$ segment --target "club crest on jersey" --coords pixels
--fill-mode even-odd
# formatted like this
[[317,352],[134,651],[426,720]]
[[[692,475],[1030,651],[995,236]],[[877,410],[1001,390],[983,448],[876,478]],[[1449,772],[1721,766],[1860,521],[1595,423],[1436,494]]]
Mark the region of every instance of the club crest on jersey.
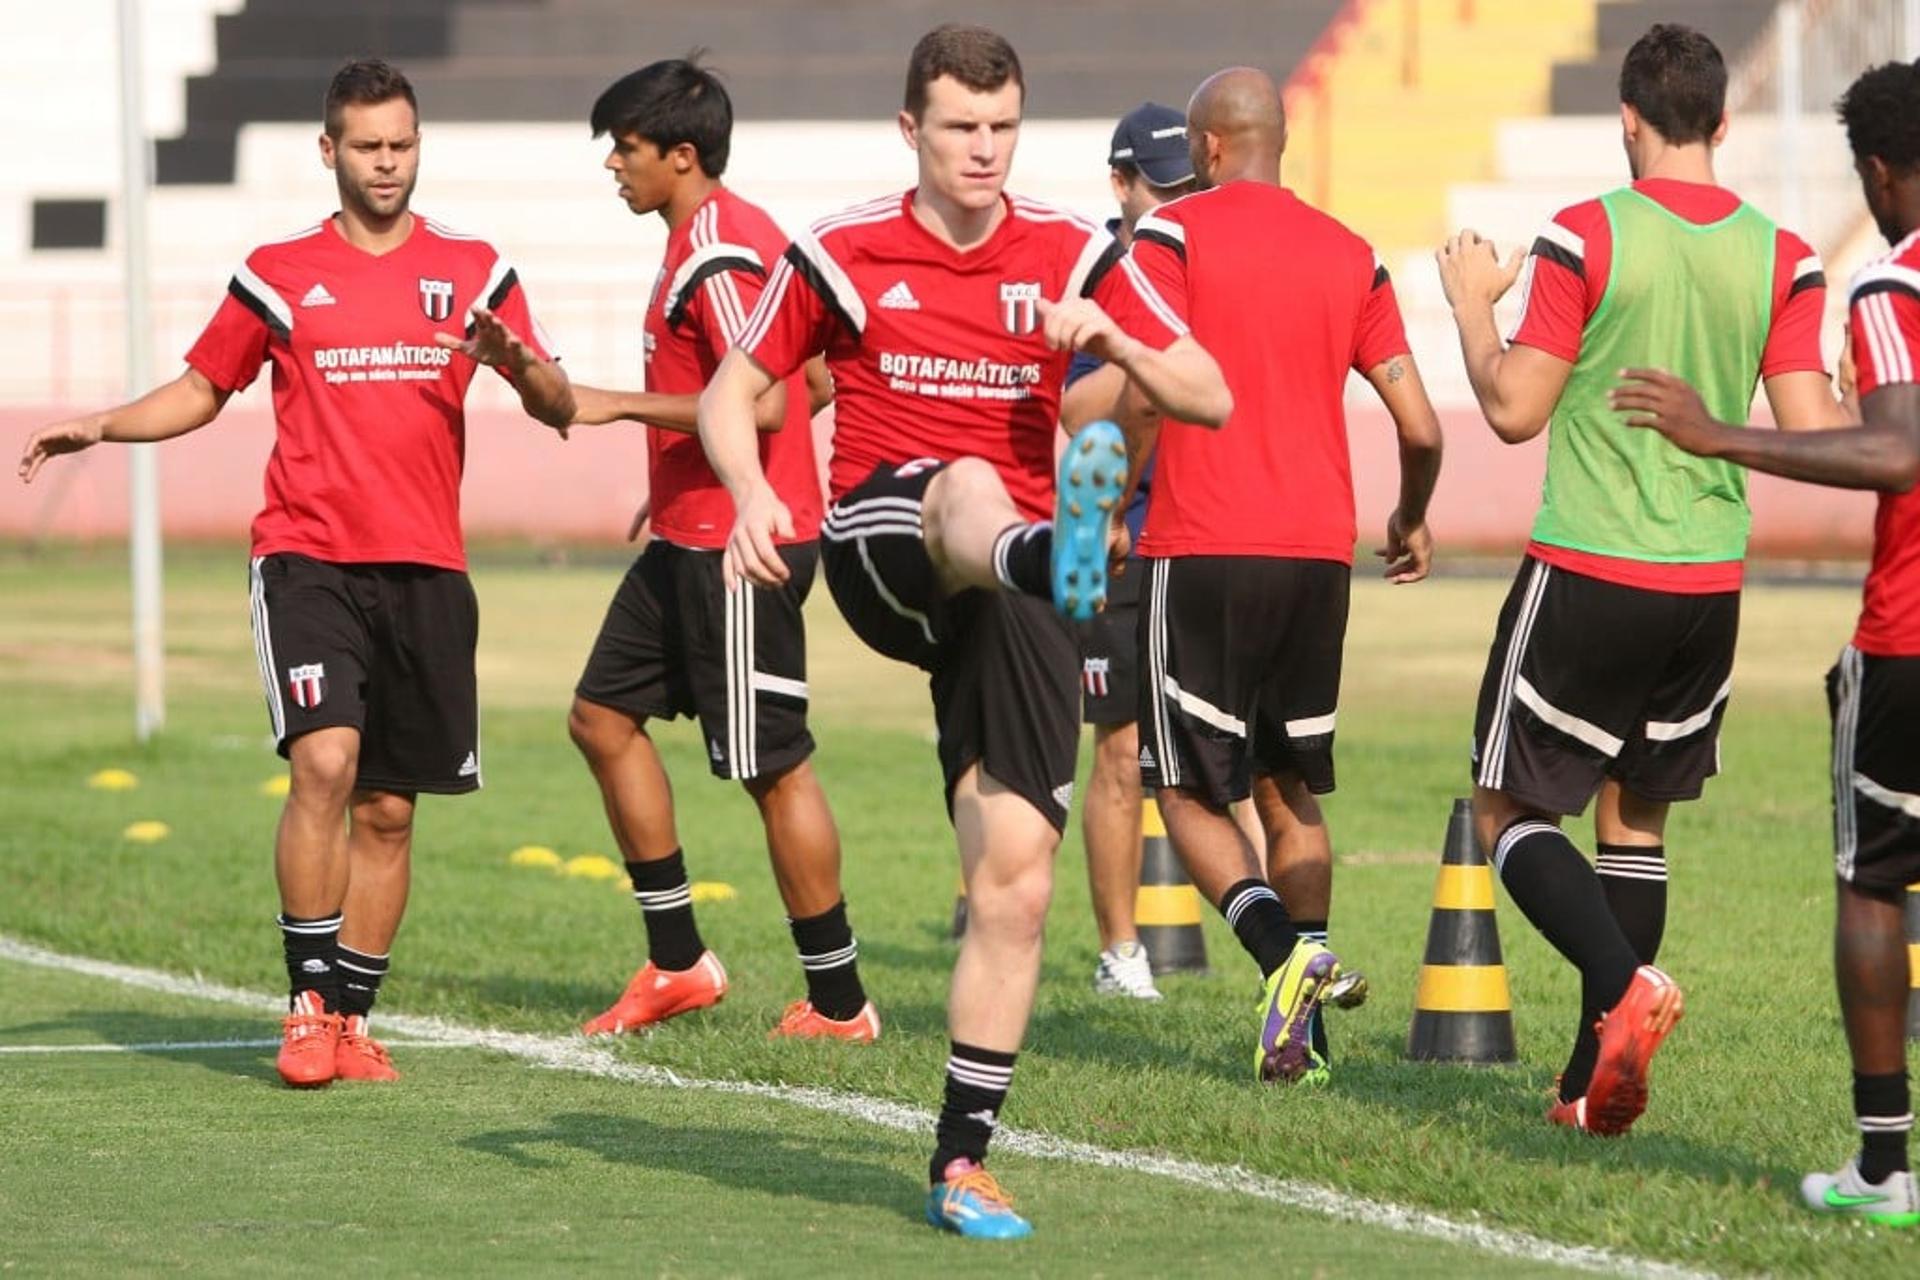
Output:
[[325,695],[325,677],[324,664],[316,663],[292,667],[288,671],[289,688],[295,704],[306,709],[316,708],[323,700]]
[[1040,282],[1002,282],[999,286],[1000,311],[1003,325],[1008,332],[1017,335],[1032,334],[1038,327],[1038,303],[1041,297]]
[[421,277],[418,281],[422,310],[429,319],[437,323],[447,321],[453,313],[454,285],[453,281]]

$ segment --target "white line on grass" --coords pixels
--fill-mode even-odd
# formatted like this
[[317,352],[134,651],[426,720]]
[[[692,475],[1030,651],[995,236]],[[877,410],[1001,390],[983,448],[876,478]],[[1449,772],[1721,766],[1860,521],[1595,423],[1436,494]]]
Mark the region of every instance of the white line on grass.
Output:
[[[1039,1158],[1157,1176],[1214,1191],[1249,1196],[1332,1218],[1524,1260],[1610,1275],[1645,1277],[1649,1280],[1710,1280],[1713,1274],[1589,1246],[1571,1245],[1395,1203],[1353,1196],[1321,1185],[1257,1173],[1244,1168],[1131,1151],[1111,1150],[1045,1133],[1001,1127],[994,1136],[996,1149]],[[537,1066],[644,1085],[764,1098],[904,1132],[930,1134],[936,1117],[928,1110],[854,1093],[805,1086],[687,1077],[660,1066],[632,1063],[577,1037],[562,1038],[464,1026],[435,1018],[384,1013],[381,1024],[416,1040],[452,1047],[480,1048],[517,1057]],[[281,999],[200,979],[50,951],[0,935],[0,957],[33,966],[95,977],[146,990],[278,1013],[284,1009]]]
[[[162,1053],[192,1051],[221,1051],[247,1049],[279,1048],[280,1039],[226,1039],[199,1041],[163,1041],[125,1044],[117,1043],[38,1044],[34,1045],[0,1045],[0,1055],[50,1055],[80,1053]],[[464,1047],[444,1041],[400,1040],[382,1041],[388,1048],[451,1048]]]

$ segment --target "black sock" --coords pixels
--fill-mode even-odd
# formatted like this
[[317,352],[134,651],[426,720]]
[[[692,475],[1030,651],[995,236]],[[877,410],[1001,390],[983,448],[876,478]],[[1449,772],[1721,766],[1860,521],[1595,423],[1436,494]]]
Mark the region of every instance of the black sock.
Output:
[[283,936],[284,957],[289,979],[289,1007],[302,992],[311,990],[319,993],[327,1009],[334,1010],[339,998],[338,974],[334,961],[338,933],[342,920],[341,914],[336,912],[329,916],[310,919],[281,914],[276,919]]
[[1862,1150],[1859,1167],[1862,1178],[1869,1183],[1883,1183],[1891,1173],[1908,1170],[1908,1139],[1913,1123],[1908,1077],[1905,1072],[1880,1075],[1854,1074],[1853,1092],[1856,1121],[1862,1135]]
[[997,535],[992,550],[992,562],[996,576],[1005,587],[1044,599],[1051,599],[1051,564],[1052,524],[1050,520],[1009,526]]
[[1663,936],[1667,909],[1667,867],[1663,845],[1629,846],[1601,843],[1596,845],[1596,868],[1607,903],[1642,965],[1655,963]]
[[1284,965],[1300,936],[1277,895],[1264,881],[1250,878],[1229,886],[1218,906],[1243,946],[1256,961],[1265,978]]
[[373,956],[342,945],[336,948],[336,963],[340,977],[339,1012],[348,1015],[368,1016],[376,1000],[380,986],[389,969],[390,959],[388,955]]
[[666,858],[649,861],[628,861],[626,865],[634,890],[634,897],[641,907],[648,938],[650,960],[661,970],[684,971],[696,964],[706,948],[699,935],[694,918],[690,886],[686,876],[683,852],[677,849]]
[[[1316,1004],[1309,1021],[1309,1028],[1311,1048],[1324,1062],[1330,1062],[1330,1052],[1323,1014],[1325,1006]],[[1325,919],[1311,920],[1302,919],[1294,922],[1300,939],[1326,945],[1328,941],[1328,923]]]
[[[1580,970],[1582,981],[1581,1027],[1588,1027],[1622,998],[1640,961],[1613,915],[1596,872],[1559,828],[1541,820],[1522,820],[1508,827],[1495,842],[1494,862],[1510,897],[1537,930]],[[1593,1068],[1592,1052],[1584,1052],[1586,1037],[1578,1036],[1561,1082],[1561,1098],[1566,1101],[1584,1094]]]
[[847,919],[846,905],[844,900],[820,915],[788,921],[806,979],[809,1003],[824,1016],[841,1022],[857,1015],[867,1001],[857,970],[857,944]]
[[930,1185],[943,1181],[947,1165],[954,1159],[965,1158],[983,1164],[999,1111],[1005,1102],[1017,1054],[967,1046],[956,1041],[951,1043],[946,1075],[945,1095],[936,1130],[936,1149],[930,1164]]

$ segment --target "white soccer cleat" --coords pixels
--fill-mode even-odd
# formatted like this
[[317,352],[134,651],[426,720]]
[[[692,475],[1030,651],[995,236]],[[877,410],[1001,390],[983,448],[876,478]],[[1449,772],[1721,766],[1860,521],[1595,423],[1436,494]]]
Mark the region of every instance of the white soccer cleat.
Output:
[[1149,959],[1144,946],[1135,940],[1117,942],[1111,949],[1101,951],[1094,977],[1094,990],[1102,995],[1123,995],[1142,1000],[1155,1001],[1163,999],[1163,995],[1154,984]]
[[1911,1171],[1893,1172],[1881,1183],[1868,1183],[1861,1177],[1856,1156],[1835,1173],[1811,1173],[1802,1179],[1801,1194],[1807,1207],[1822,1213],[1858,1216],[1873,1224],[1900,1227],[1920,1227],[1920,1192]]

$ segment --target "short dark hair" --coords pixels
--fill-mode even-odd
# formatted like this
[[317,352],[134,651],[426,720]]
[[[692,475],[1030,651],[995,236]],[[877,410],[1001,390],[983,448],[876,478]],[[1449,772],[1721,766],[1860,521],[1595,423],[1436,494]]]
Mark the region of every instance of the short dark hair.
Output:
[[733,112],[729,95],[715,73],[697,64],[706,51],[698,48],[683,58],[659,60],[618,79],[601,94],[591,109],[590,123],[594,136],[636,134],[664,152],[685,143],[694,146],[702,171],[711,178],[721,178],[728,163]]
[[1683,25],[1662,23],[1653,25],[1628,51],[1619,74],[1620,101],[1630,106],[1669,143],[1683,145],[1710,140],[1724,118],[1728,76],[1723,56],[1713,41],[1699,31]]
[[927,33],[916,44],[910,56],[903,108],[917,120],[924,116],[930,83],[945,75],[976,92],[995,92],[1011,81],[1019,87],[1024,106],[1025,84],[1018,55],[1005,37],[987,28],[948,22]]
[[1920,165],[1920,63],[1890,62],[1867,70],[1846,90],[1836,106],[1856,160],[1878,157],[1890,168],[1908,173]]
[[418,117],[418,107],[413,87],[404,74],[381,58],[351,60],[340,67],[331,79],[325,98],[323,113],[325,133],[336,141],[341,136],[343,108],[349,105],[375,105],[403,97]]

